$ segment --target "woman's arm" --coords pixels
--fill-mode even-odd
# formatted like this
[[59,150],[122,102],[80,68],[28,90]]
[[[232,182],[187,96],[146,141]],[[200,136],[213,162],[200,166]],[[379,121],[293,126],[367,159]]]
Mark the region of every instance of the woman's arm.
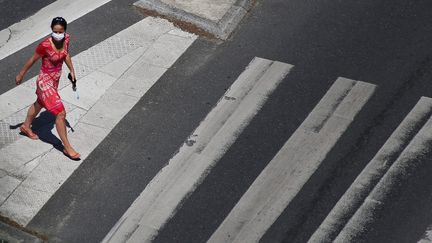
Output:
[[31,67],[40,57],[40,55],[39,54],[35,52],[31,58],[26,62],[21,70],[16,77],[16,81],[15,79],[17,85],[21,84],[22,80],[23,80],[24,76]]
[[75,72],[74,69],[72,61],[70,55],[68,54],[65,59],[65,62],[69,69],[72,77],[72,80],[76,80]]

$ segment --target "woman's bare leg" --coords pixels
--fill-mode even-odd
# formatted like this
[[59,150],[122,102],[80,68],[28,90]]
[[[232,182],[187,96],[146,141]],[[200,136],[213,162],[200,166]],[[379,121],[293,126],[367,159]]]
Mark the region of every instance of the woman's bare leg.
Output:
[[66,122],[66,113],[67,112],[63,111],[57,115],[56,118],[56,128],[64,147],[64,148],[69,155],[73,156],[78,153],[72,148],[72,147],[67,137]]
[[27,115],[24,123],[23,124],[25,127],[30,129],[31,128],[31,124],[34,119],[39,113],[42,108],[42,107],[36,100],[30,107],[27,113]]
[[32,137],[34,133],[33,133],[31,128],[31,124],[36,116],[38,115],[42,108],[42,107],[37,101],[33,103],[28,110],[26,118],[24,122],[21,126],[24,130],[26,130]]

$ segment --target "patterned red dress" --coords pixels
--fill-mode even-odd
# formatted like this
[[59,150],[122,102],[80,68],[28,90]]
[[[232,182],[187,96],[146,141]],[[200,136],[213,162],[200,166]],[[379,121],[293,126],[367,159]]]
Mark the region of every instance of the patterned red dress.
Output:
[[52,37],[48,37],[37,46],[36,51],[42,58],[42,64],[37,80],[36,86],[37,102],[48,111],[53,114],[56,115],[65,110],[62,102],[57,90],[58,88],[60,78],[62,71],[62,66],[65,59],[68,54],[68,50],[70,38],[70,34],[65,34],[65,39],[62,51],[57,52],[50,40]]

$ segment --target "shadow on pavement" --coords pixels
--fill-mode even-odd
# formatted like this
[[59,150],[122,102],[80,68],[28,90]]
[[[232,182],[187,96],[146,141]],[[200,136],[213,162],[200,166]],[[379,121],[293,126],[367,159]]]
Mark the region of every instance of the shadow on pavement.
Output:
[[[61,141],[57,136],[52,133],[52,130],[55,126],[55,121],[56,117],[47,111],[42,111],[39,116],[35,118],[32,124],[32,130],[38,135],[40,140],[46,143],[53,145],[54,148],[61,152],[63,152],[64,147]],[[10,129],[18,129],[23,123],[18,124],[10,126]],[[70,124],[66,119],[66,124],[67,128],[71,129],[72,133],[74,130],[70,125]],[[25,136],[22,132],[21,135]]]

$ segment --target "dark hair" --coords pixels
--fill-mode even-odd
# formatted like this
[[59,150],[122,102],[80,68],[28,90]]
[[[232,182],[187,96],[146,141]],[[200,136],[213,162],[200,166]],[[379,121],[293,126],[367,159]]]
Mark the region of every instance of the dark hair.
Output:
[[61,17],[57,17],[53,18],[53,19],[51,23],[51,28],[52,30],[55,25],[60,25],[64,27],[64,28],[66,32],[67,27],[67,23],[65,19]]

